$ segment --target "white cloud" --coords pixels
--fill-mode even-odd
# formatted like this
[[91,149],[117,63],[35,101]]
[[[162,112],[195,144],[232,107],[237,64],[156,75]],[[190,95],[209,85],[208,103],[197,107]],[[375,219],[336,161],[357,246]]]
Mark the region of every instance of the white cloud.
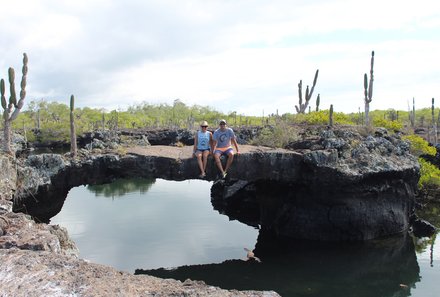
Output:
[[157,1],[97,1],[51,1],[2,1],[7,12],[0,19],[0,39],[5,46],[0,57],[0,77],[4,77],[8,66],[21,68],[21,52],[28,52],[29,60],[28,99],[68,100],[70,94],[75,94],[79,106],[87,106],[111,109],[145,101],[152,103],[170,103],[178,97],[188,105],[197,104],[213,106],[225,112],[232,111],[249,114],[293,112],[297,99],[297,83],[302,78],[304,86],[311,83],[316,69],[320,70],[314,97],[320,92],[322,109],[334,103],[335,110],[347,112],[354,111],[363,106],[362,76],[369,71],[370,50],[376,50],[374,95],[371,109],[407,108],[407,100],[414,96],[420,107],[430,106],[430,98],[434,97],[440,76],[436,61],[439,48],[440,11],[435,1],[422,1],[416,3],[408,1],[279,1],[179,1],[175,0]]

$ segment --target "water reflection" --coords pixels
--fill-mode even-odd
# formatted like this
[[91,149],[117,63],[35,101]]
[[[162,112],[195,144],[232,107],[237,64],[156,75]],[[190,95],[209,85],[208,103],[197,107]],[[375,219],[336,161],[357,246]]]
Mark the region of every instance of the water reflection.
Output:
[[197,265],[180,267],[176,269],[136,270],[138,274],[145,273],[156,276],[166,278],[202,280],[211,285],[219,286],[223,288],[244,290],[248,289],[261,290],[274,290],[283,296],[409,296],[412,288],[419,279],[419,269],[412,240],[407,236],[401,236],[383,240],[364,243],[350,244],[343,244],[302,241],[280,246],[274,245],[272,240],[260,233],[255,251],[256,255],[262,259],[262,263],[237,260],[226,261],[221,264]]
[[[438,232],[429,238],[414,238],[414,243],[416,248],[417,254],[418,252],[420,259],[424,255],[429,254],[429,266],[434,268],[435,252],[435,245],[438,234]],[[431,223],[439,230],[440,226],[440,203],[435,202],[431,202],[426,204],[423,208],[416,211],[418,216],[423,219]]]
[[[133,271],[137,268],[144,268],[135,273],[146,273],[166,278],[203,280],[209,284],[229,289],[275,290],[283,296],[435,296],[436,287],[440,273],[438,263],[440,256],[434,237],[427,239],[414,239],[408,235],[361,243],[343,244],[301,241],[278,243],[266,233],[253,229],[216,212],[210,200],[211,182],[194,180],[180,182],[161,180],[129,179],[116,181],[107,185],[80,187],[72,189],[60,214],[53,218],[53,223],[65,226],[80,249],[81,257],[97,263],[110,265],[120,270]],[[439,208],[431,207],[418,215],[439,227]],[[256,255],[262,259],[262,263],[240,260],[246,257],[245,247],[253,249]],[[252,217],[246,219],[247,223],[258,220]]]
[[148,179],[141,178],[137,179],[118,179],[109,184],[95,185],[88,185],[86,189],[98,196],[108,197],[115,198],[123,196],[129,193],[137,193],[144,194],[148,192],[148,191],[156,181],[155,179]]
[[51,224],[58,224],[67,228],[70,235],[79,248],[81,257],[96,263],[109,265],[121,270],[134,272],[135,268],[141,267],[145,268],[172,267],[193,264],[220,263],[228,259],[239,259],[245,256],[244,247],[253,248],[259,231],[236,221],[232,221],[213,210],[210,200],[211,182],[199,180],[189,180],[178,182],[159,179],[154,180],[140,179],[123,179],[107,185],[80,187],[71,189],[60,213],[51,219]]

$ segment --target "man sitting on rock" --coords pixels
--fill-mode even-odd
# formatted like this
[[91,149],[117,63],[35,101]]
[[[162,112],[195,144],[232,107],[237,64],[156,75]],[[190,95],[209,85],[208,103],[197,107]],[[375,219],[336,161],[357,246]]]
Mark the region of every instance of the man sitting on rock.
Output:
[[[235,146],[237,155],[239,153],[238,144],[234,133],[232,129],[226,126],[226,122],[223,118],[219,123],[219,128],[215,131],[213,135],[214,147],[214,158],[217,166],[220,171],[223,178],[225,178],[234,158],[234,151],[231,145],[231,141]],[[223,155],[227,155],[227,160],[226,165],[224,169],[223,168],[220,158]]]

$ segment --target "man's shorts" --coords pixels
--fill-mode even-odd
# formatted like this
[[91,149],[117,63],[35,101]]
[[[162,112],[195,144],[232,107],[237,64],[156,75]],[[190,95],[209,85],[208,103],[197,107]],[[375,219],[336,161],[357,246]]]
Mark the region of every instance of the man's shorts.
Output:
[[219,148],[218,146],[214,152],[214,154],[226,155],[233,154],[234,154],[233,148],[229,146],[230,147]]

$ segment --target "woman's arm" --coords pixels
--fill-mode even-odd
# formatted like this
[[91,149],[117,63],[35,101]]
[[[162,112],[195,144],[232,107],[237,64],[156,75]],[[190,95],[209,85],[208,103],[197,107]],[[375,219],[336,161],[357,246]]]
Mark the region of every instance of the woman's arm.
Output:
[[193,154],[195,154],[196,150],[197,152],[198,137],[197,138],[198,134],[196,131],[194,138]]

